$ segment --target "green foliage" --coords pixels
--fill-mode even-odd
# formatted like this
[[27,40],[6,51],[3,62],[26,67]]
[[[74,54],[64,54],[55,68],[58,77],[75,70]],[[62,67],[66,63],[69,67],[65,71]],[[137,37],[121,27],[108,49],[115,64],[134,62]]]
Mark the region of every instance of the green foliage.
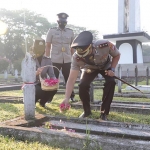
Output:
[[23,59],[24,58],[20,58],[20,59],[14,61],[13,66],[14,64],[14,69],[18,69],[16,70],[21,71],[21,63]]
[[150,56],[150,45],[144,45],[143,43],[142,47],[143,51],[143,56]]
[[[68,24],[70,25],[66,25],[70,28],[73,29],[75,37],[81,32],[86,30],[86,28],[85,27],[81,27],[72,25]],[[94,40],[98,39],[99,32],[95,30],[89,30],[93,35]]]
[[[9,27],[7,32],[6,35],[4,35],[0,36],[0,52],[1,50],[0,56],[6,56],[10,61],[11,59],[12,63],[17,59],[19,58],[23,58],[27,47],[27,50],[33,44],[33,40],[39,37],[45,36],[46,35],[49,28],[57,26],[57,23],[51,23],[45,18],[41,15],[31,11],[27,10],[12,10],[0,9],[0,14],[1,20],[7,24],[8,26]],[[66,25],[74,31],[76,37],[79,33],[86,30],[86,28],[84,27],[80,27],[72,25]],[[97,39],[98,33],[99,32],[95,30],[91,30],[94,36],[94,40]]]
[[[4,55],[12,61],[17,60],[15,59],[24,57],[25,49],[27,43],[27,47],[30,47],[32,44],[34,39],[43,35],[45,35],[51,25],[48,21],[47,19],[46,19],[42,16],[33,12],[26,10],[10,10],[0,9],[1,19],[1,20],[7,24],[9,28],[7,34],[0,37],[1,44],[0,45],[0,50],[2,47],[2,54],[0,55]],[[25,39],[26,36],[26,41]]]
[[0,72],[5,71],[3,70],[7,70],[7,68],[9,65],[9,60],[5,58],[0,58]]

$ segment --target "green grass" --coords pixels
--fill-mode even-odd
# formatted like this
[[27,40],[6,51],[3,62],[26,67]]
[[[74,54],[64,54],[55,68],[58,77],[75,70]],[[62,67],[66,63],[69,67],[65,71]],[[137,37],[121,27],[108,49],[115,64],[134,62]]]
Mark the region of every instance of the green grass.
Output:
[[8,96],[21,97],[23,96],[23,91],[21,90],[15,90],[13,91],[2,91],[0,92],[0,96]]
[[[17,140],[13,138],[0,136],[0,150],[27,150],[31,150],[29,149],[36,150],[47,150],[45,149],[52,150],[72,150],[68,148],[60,148],[59,144],[53,145],[43,144],[38,142],[20,141]],[[47,104],[47,109],[40,107],[38,103],[36,104],[37,108],[36,109],[36,113],[51,115],[56,116],[65,116],[69,118],[70,117],[77,117],[84,111],[81,109],[76,109],[72,108],[64,113],[60,113],[59,109],[59,105],[62,101],[64,97],[64,95],[57,95],[57,93],[54,97],[53,101],[51,103]],[[150,116],[149,114],[145,115],[135,114],[134,113],[114,112],[111,111],[108,117],[109,120],[112,121],[130,123],[137,123],[150,125]],[[24,115],[24,105],[22,104],[4,103],[0,103],[0,122],[15,118]],[[150,102],[150,99],[144,98],[136,98],[114,97],[113,100],[123,101],[146,102]],[[18,97],[23,96],[23,94],[21,90],[17,90],[19,91],[10,91],[0,92],[0,96],[13,96]],[[102,95],[102,91],[101,89],[99,90],[95,90],[94,93],[94,99],[101,100]],[[91,118],[94,119],[99,119],[100,112],[92,110],[92,114]],[[74,97],[79,100],[79,96],[77,95]]]
[[[113,100],[117,101],[121,101],[134,102],[150,102],[150,99],[146,98],[138,98],[124,97],[113,97]],[[94,99],[97,100],[101,100],[102,99],[102,95],[103,93],[101,89],[100,90],[96,89],[95,91],[94,89]]]
[[0,150],[72,150],[74,149],[66,148],[59,148],[58,145],[56,147],[55,145],[43,144],[39,142],[34,142],[24,141],[16,140],[15,138],[6,136],[7,137],[1,136],[0,137]]
[[[62,101],[64,97],[64,95],[62,95],[56,94],[52,102],[47,104],[47,109],[40,107],[38,103],[36,104],[37,108],[36,109],[36,113],[45,114],[56,116],[57,116],[78,117],[82,112],[84,110],[80,109],[76,109],[72,108],[64,113],[61,113],[59,110],[59,105]],[[109,120],[121,122],[126,122],[139,123],[150,124],[150,117],[147,115],[143,115],[127,113],[115,112],[110,112],[109,119]],[[10,119],[20,116],[24,114],[24,105],[22,104],[18,104],[8,103],[2,104],[1,102],[0,108],[0,112],[1,116],[0,117],[0,121],[4,121]],[[123,101],[146,102],[150,102],[150,99],[146,98],[132,98],[118,97],[114,97],[114,100]],[[19,97],[23,95],[22,91],[21,90],[17,90],[19,91],[0,92],[0,97],[1,95],[13,96],[17,96]],[[102,90],[95,90],[95,94],[94,92],[95,97],[93,98],[97,99],[101,99],[102,94]],[[93,109],[93,114],[91,117],[94,119],[98,119],[100,114],[99,115],[99,111],[94,111]],[[74,96],[79,100],[79,99],[78,95]]]

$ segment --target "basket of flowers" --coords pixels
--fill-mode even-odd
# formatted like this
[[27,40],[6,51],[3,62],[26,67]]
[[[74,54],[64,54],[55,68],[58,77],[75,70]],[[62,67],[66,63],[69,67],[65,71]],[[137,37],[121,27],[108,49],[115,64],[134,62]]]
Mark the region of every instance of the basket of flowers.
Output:
[[[53,91],[58,89],[59,87],[59,79],[53,78],[48,78],[44,79],[40,76],[42,75],[40,73],[39,77],[41,84],[41,89],[45,91]],[[59,72],[59,70],[56,66],[48,65],[46,66],[42,66],[42,68],[49,67],[53,67],[57,69]]]
[[59,87],[59,80],[57,79],[50,79],[52,78],[48,79],[42,79],[41,75],[40,77],[39,75],[41,84],[41,89],[45,91],[50,91],[57,90]]

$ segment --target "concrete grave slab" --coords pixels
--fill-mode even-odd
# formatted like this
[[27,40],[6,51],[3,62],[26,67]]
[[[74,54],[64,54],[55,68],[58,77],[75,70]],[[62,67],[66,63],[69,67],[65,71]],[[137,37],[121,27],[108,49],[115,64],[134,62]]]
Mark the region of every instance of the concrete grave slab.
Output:
[[[72,118],[68,119],[64,117],[50,116],[43,115],[37,114],[36,117],[36,121],[26,121],[23,116],[11,120],[0,124],[0,134],[2,135],[13,136],[17,139],[23,140],[38,141],[45,143],[58,143],[62,146],[79,150],[84,149],[90,150],[91,149],[114,150],[150,150],[150,143],[149,139],[150,135],[150,126],[130,124],[128,127],[125,123],[110,122],[98,120],[84,119]],[[56,125],[63,127],[73,128],[77,128],[76,132],[71,132],[66,130],[62,130],[46,129],[40,125],[48,121]],[[92,129],[96,134],[88,133],[83,133],[87,130],[87,126],[88,124],[88,128]],[[126,135],[121,138],[117,137],[117,132],[118,134]],[[130,135],[131,132],[131,137],[128,138],[127,135]],[[83,130],[84,132],[77,132]],[[138,139],[142,137],[144,139]],[[110,132],[112,134],[107,134]],[[97,133],[99,133],[102,132],[98,135]],[[60,123],[60,119],[62,120]]]
[[[142,104],[123,104],[119,103],[121,104],[118,103],[114,104],[116,103],[112,103],[111,106],[110,110],[112,111],[123,112],[131,113],[144,114],[150,114],[150,105],[146,105],[141,103]],[[77,102],[75,103],[71,103],[71,107],[78,109],[82,109],[82,104],[81,102]],[[91,109],[94,110],[100,110],[101,104],[91,104]]]

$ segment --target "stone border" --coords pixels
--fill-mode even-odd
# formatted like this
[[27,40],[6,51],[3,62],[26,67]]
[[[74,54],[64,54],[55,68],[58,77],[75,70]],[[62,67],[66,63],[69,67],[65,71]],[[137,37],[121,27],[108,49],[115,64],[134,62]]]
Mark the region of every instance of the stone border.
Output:
[[[39,114],[40,115],[36,115],[36,121],[26,121],[23,116],[13,119],[2,124],[0,124],[0,134],[6,136],[12,136],[20,140],[37,141],[54,145],[54,143],[58,144],[63,147],[72,148],[76,148],[74,149],[80,150],[84,147],[86,149],[92,149],[94,150],[102,148],[104,150],[139,150],[143,149],[145,150],[149,150],[150,145],[150,141],[141,140],[137,140],[122,138],[118,138],[114,136],[113,137],[109,136],[101,135],[95,135],[80,133],[64,131],[55,130],[42,128],[43,127],[31,127],[30,125],[35,126],[39,120],[40,123],[48,119],[54,119],[58,120],[61,118],[61,119],[65,119],[66,118],[59,117],[53,117],[41,115]],[[113,122],[109,122],[93,121],[88,119],[88,121],[100,123],[105,124],[113,124]],[[86,120],[85,119],[81,120],[83,125],[85,126],[84,124]],[[74,118],[74,121],[76,121],[80,119]],[[26,123],[27,127],[23,127],[21,126],[25,126]],[[9,125],[11,124],[12,126]]]

